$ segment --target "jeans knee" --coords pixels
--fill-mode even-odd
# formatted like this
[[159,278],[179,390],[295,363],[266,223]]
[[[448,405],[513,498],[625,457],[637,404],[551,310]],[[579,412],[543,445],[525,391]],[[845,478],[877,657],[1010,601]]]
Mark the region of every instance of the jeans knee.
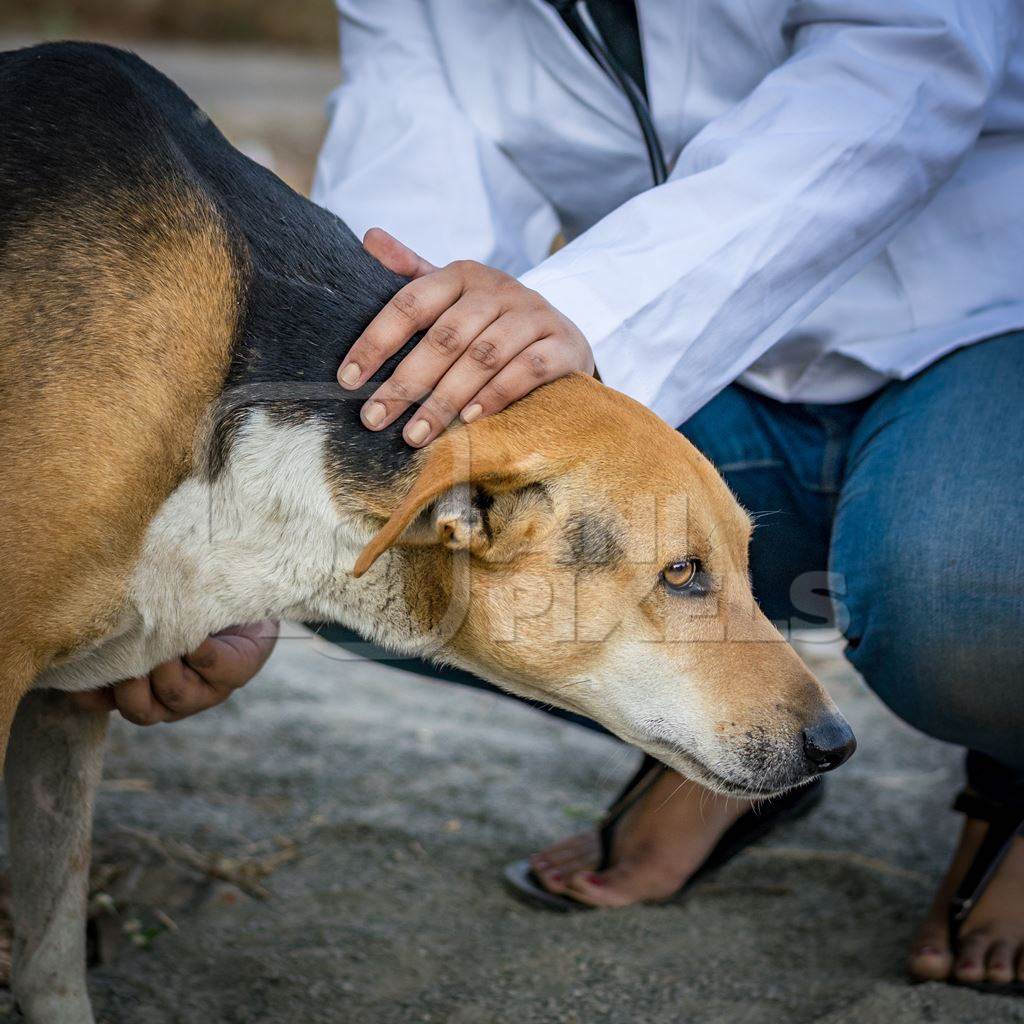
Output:
[[845,604],[847,657],[873,691],[899,717],[933,737],[989,753],[996,758],[1021,760],[1012,750],[1024,691],[1020,662],[1013,638],[1019,634],[1020,624],[1011,621],[1015,615],[1006,603],[973,600],[969,583],[948,565],[927,570],[917,561],[908,577],[906,559],[890,561],[887,568],[877,564],[863,585],[851,581]]
[[853,594],[847,605],[847,618],[844,629],[847,642],[846,657],[880,699],[905,721],[930,732],[925,722],[934,716],[935,704],[946,704],[948,698],[956,698],[956,679],[943,668],[941,631],[929,622],[925,621],[895,593],[886,593],[879,588],[865,599]]

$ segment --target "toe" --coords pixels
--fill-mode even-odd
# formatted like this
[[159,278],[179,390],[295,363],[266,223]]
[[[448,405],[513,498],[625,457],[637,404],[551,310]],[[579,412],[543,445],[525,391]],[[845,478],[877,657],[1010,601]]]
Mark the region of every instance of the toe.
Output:
[[599,849],[596,837],[592,834],[582,834],[531,857],[530,862],[534,868],[563,867],[592,857],[596,857]]
[[566,858],[555,864],[549,863],[542,868],[534,867],[535,872],[545,886],[552,892],[564,892],[570,878],[579,873],[593,870],[597,865],[599,855],[595,846],[591,848],[582,848],[577,851],[575,856]]
[[552,893],[560,894],[566,891],[568,878],[560,869],[550,866],[542,868],[534,867],[533,870],[541,884],[545,889]]
[[594,833],[578,833],[530,856],[529,860],[532,867],[536,869],[542,869],[562,863],[579,855],[581,849],[596,844]]
[[950,951],[933,946],[926,946],[914,950],[911,954],[909,964],[909,970],[912,977],[920,981],[941,981],[949,977],[952,967],[953,960]]
[[949,946],[946,928],[943,923],[937,920],[933,920],[926,923],[920,928],[912,946],[908,963],[909,974],[918,981],[939,981],[948,978],[952,969],[953,959]]
[[963,940],[953,967],[953,975],[956,980],[963,983],[974,983],[981,982],[985,977],[987,955],[992,943],[991,937],[984,932],[974,932],[967,935]]
[[679,890],[680,880],[668,873],[652,869],[651,864],[641,861],[625,861],[601,871],[586,870],[578,872],[569,878],[567,891],[582,902],[595,906],[612,907],[621,907],[648,901],[655,902],[666,899]]
[[596,907],[622,907],[637,902],[639,898],[634,892],[634,882],[633,873],[621,864],[604,871],[579,871],[569,878],[567,884],[567,892],[581,902]]
[[529,858],[530,866],[544,887],[550,892],[560,894],[565,892],[568,880],[573,874],[596,867],[600,856],[599,847],[595,834],[583,833],[561,842]]
[[1008,940],[998,940],[990,946],[986,960],[986,979],[990,982],[997,984],[1008,984],[1013,981],[1016,955],[1017,951],[1013,943]]

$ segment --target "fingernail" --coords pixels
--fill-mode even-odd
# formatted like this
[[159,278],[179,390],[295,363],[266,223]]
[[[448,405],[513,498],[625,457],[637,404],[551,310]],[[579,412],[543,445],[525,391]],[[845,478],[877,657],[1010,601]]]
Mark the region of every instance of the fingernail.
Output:
[[414,422],[407,427],[405,433],[406,439],[413,444],[419,444],[423,442],[430,432],[430,426],[428,422],[421,419]]
[[597,886],[602,886],[606,884],[606,880],[601,875],[594,873],[586,873],[584,876],[585,880],[591,884]]
[[339,379],[344,384],[350,386],[357,384],[361,376],[362,371],[358,364],[351,362],[346,365],[341,372]]
[[362,414],[363,421],[368,425],[372,427],[377,427],[382,423],[386,415],[386,408],[382,403],[375,401],[370,401],[363,407]]
[[471,422],[480,416],[483,411],[483,407],[478,403],[473,403],[464,410],[461,415],[462,420],[466,423]]

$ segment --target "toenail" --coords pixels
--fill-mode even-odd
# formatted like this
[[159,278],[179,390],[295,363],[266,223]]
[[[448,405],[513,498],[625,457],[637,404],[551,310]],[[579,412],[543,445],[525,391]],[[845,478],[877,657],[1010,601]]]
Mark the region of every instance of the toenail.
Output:
[[558,882],[562,881],[563,877],[562,873],[557,870],[553,870],[548,873],[548,878],[552,881]]
[[934,947],[926,946],[928,947],[923,947],[915,951],[915,956],[937,956],[941,955],[941,951]]
[[583,877],[591,884],[597,886],[602,886],[606,884],[606,880],[601,875],[594,873],[588,873]]

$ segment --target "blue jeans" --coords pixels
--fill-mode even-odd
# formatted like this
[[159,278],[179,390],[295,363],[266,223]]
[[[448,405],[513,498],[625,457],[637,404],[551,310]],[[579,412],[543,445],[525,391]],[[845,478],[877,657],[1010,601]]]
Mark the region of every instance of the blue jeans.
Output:
[[1024,332],[987,340],[953,353],[906,382],[894,382],[864,401],[830,406],[779,403],[734,385],[723,392],[680,429],[716,464],[742,504],[758,518],[750,550],[754,592],[768,616],[783,625],[815,625],[832,619],[848,639],[846,656],[880,698],[900,717],[929,735],[967,748],[969,783],[994,797],[1008,797],[1024,780]]
[[[758,517],[750,554],[754,591],[767,615],[785,628],[835,623],[848,638],[847,657],[893,712],[926,733],[968,749],[968,781],[977,790],[998,799],[1024,799],[1024,334],[1015,332],[956,351],[907,382],[894,382],[863,401],[831,406],[779,403],[733,384],[680,428],[718,467],[742,504]],[[399,667],[487,688],[468,673],[440,670],[416,659],[402,659]],[[337,627],[326,627],[323,635],[348,647],[359,638]],[[370,645],[359,644],[360,653],[374,653]]]

